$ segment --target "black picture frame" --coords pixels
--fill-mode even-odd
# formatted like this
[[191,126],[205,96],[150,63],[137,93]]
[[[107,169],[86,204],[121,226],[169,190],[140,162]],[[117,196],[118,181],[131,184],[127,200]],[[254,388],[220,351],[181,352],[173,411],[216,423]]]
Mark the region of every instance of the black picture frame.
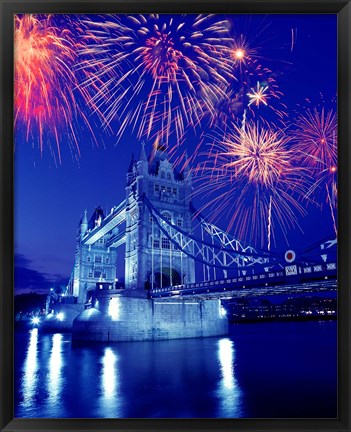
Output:
[[[351,366],[351,303],[350,299],[351,275],[351,130],[351,2],[347,0],[275,0],[223,1],[203,0],[151,1],[147,0],[109,1],[98,2],[91,0],[71,1],[67,0],[33,1],[0,0],[1,62],[0,77],[1,111],[0,124],[1,143],[0,156],[0,198],[1,202],[0,221],[0,272],[1,276],[0,299],[0,344],[1,348],[0,365],[0,428],[4,431],[107,431],[111,430],[126,431],[199,431],[212,430],[217,432],[227,430],[276,431],[351,431],[350,414]],[[13,380],[14,376],[13,365],[13,293],[14,253],[13,234],[14,230],[13,153],[13,15],[17,13],[94,13],[98,12],[133,13],[139,12],[190,13],[208,12],[217,13],[258,13],[263,14],[286,13],[334,13],[338,15],[338,134],[339,138],[338,155],[338,200],[339,204],[338,217],[338,419],[317,419],[139,419],[13,419]]]

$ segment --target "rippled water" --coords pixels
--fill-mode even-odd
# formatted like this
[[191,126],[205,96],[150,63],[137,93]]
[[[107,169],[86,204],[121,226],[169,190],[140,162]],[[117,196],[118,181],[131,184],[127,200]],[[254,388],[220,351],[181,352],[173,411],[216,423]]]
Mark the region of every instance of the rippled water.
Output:
[[108,345],[72,346],[69,334],[40,334],[37,329],[15,335],[15,417],[36,418],[75,418],[79,417],[110,418],[199,418],[203,417],[236,418],[336,417],[336,382],[337,374],[336,321],[314,322],[241,324],[232,326],[229,337],[165,341],[118,343]]

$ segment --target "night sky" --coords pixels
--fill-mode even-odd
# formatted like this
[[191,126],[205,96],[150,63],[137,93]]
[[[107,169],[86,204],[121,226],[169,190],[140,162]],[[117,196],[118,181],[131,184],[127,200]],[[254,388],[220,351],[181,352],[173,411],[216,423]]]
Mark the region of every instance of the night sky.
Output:
[[[39,150],[40,135],[38,126],[33,120],[28,137],[26,133],[28,123],[21,119],[16,127],[15,148],[15,293],[33,291],[42,292],[54,283],[59,284],[67,281],[73,266],[78,223],[85,208],[91,214],[97,205],[101,205],[105,212],[125,198],[125,176],[132,154],[139,156],[141,147],[136,131],[128,126],[118,142],[116,135],[123,119],[118,119],[111,122],[109,130],[104,127],[98,115],[94,114],[81,96],[77,95],[77,109],[85,114],[98,142],[97,146],[89,129],[79,115],[72,125],[79,143],[80,157],[76,157],[70,134],[63,131],[64,127],[58,126],[61,163],[58,159],[55,145],[47,145],[51,134],[46,130],[43,135],[43,152]],[[309,108],[336,110],[337,64],[337,20],[336,15],[307,15],[241,16],[226,16],[230,24],[230,36],[237,41],[244,36],[255,53],[257,63],[269,69],[282,95],[278,101],[268,100],[268,104],[286,105],[284,123],[286,128]],[[272,250],[283,251],[289,248],[298,249],[322,240],[334,232],[329,206],[325,204],[320,209],[317,205],[302,203],[308,214],[303,217],[297,215],[300,227],[291,228],[288,232],[288,245],[277,225]],[[189,148],[189,155],[205,135],[214,128],[204,121],[195,131],[189,127],[179,151]],[[262,104],[258,107],[251,106],[252,112],[285,130],[271,109]],[[56,17],[55,25],[62,29],[66,26],[72,26],[72,20],[64,17]],[[145,138],[147,152],[151,151],[154,140]],[[227,222],[225,218],[217,220],[216,224],[225,230]],[[197,209],[203,206],[200,195],[194,199]],[[123,276],[123,255],[119,267],[119,277]],[[72,33],[72,40],[79,37],[75,29]],[[250,83],[256,87],[256,79],[252,76]],[[169,142],[170,147],[174,141],[174,135]],[[75,25],[79,24],[79,19],[75,17]],[[203,161],[204,156],[199,155],[199,160]]]

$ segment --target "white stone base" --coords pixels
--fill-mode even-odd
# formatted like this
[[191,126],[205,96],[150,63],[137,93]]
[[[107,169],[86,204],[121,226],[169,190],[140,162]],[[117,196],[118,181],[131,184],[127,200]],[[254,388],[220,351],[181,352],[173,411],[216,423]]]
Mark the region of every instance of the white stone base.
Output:
[[72,340],[77,341],[95,341],[106,342],[129,341],[143,341],[169,339],[190,338],[216,336],[228,334],[228,320],[224,314],[219,300],[167,299],[156,299],[152,300],[119,296],[114,296],[112,304],[102,307],[98,305],[94,308],[88,309],[79,314],[73,323]]

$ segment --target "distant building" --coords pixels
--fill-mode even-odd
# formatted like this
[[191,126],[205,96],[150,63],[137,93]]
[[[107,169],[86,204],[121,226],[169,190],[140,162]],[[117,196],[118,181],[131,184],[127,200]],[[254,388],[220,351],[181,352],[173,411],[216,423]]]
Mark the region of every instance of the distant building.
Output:
[[[192,181],[188,168],[181,173],[173,167],[163,146],[157,145],[147,159],[144,143],[138,160],[132,159],[127,173],[125,211],[123,215],[125,226],[125,235],[121,236],[121,229],[115,226],[107,230],[110,215],[105,216],[101,207],[97,207],[88,223],[86,210],[79,225],[75,261],[69,288],[70,294],[78,297],[78,303],[83,303],[89,300],[91,290],[95,288],[97,283],[111,284],[111,288],[115,287],[116,276],[117,248],[125,241],[125,294],[141,297],[146,296],[148,288],[165,287],[195,282],[195,269],[194,260],[175,247],[169,239],[152,218],[143,198],[147,197],[150,202],[167,221],[188,233],[192,231],[190,204]],[[85,241],[88,237],[92,238],[92,232],[98,240],[94,243]],[[113,239],[119,236],[119,243],[114,243]]]

